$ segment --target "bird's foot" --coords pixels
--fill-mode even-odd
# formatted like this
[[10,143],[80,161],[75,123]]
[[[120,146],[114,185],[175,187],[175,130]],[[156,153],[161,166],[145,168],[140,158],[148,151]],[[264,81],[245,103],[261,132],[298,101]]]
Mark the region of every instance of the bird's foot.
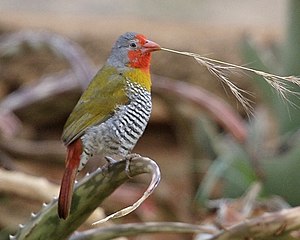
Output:
[[129,178],[133,178],[132,177],[130,173],[130,164],[132,159],[139,157],[141,157],[139,154],[133,153],[128,155],[123,159],[126,161],[126,165],[125,170],[126,173]]

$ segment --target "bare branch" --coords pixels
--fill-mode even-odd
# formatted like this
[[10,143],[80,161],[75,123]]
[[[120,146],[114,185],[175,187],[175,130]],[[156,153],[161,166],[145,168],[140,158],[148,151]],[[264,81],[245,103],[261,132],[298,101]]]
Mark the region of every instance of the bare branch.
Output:
[[95,71],[92,63],[81,47],[79,45],[72,41],[55,33],[43,31],[21,31],[16,33],[8,34],[3,35],[0,39],[0,57],[9,54],[14,54],[18,48],[20,48],[24,42],[28,43],[33,48],[44,45],[50,48],[54,53],[60,57],[62,56],[70,64],[71,70],[67,73],[62,73],[51,76],[43,77],[39,78],[39,84],[21,88],[9,95],[1,101],[0,108],[0,131],[6,136],[13,136],[21,127],[21,123],[13,113],[13,111],[45,98],[79,86],[83,89],[87,86]]
[[[65,150],[61,141],[47,140],[41,141],[43,140],[37,141],[28,140],[17,138],[0,138],[0,148],[14,155],[25,157],[27,158],[43,160],[44,159],[61,162],[61,159],[64,159],[65,154]],[[39,151],[35,150],[39,149]]]
[[[0,169],[0,193],[9,193],[21,197],[25,199],[30,199],[41,202],[48,202],[52,201],[55,196],[57,196],[59,189],[59,185],[54,184],[50,182],[45,178],[32,176],[21,172],[13,171],[9,171]],[[98,219],[105,217],[104,212],[102,208],[97,208],[93,213],[87,220],[86,225],[89,226]]]
[[52,51],[58,55],[63,56],[70,64],[72,70],[75,74],[76,78],[80,85],[84,88],[86,87],[93,74],[94,74],[92,64],[88,57],[80,46],[74,42],[64,37],[59,35],[52,32],[42,31],[20,31],[20,32],[9,34],[4,35],[0,40],[0,56],[6,54],[10,49],[19,47],[22,43],[26,42],[33,47],[41,45],[47,45]]
[[10,112],[15,111],[34,103],[49,97],[54,96],[79,87],[78,82],[74,81],[75,77],[74,73],[70,70],[63,73],[59,73],[53,74],[49,76],[43,77],[39,79],[38,83],[35,83],[28,86],[22,87],[5,97],[0,103],[0,111],[1,115],[5,114],[6,112]]
[[38,200],[42,202],[47,201],[52,201],[53,197],[57,195],[59,188],[56,184],[51,184],[48,180],[44,178],[36,177],[19,172],[0,169],[0,192],[12,193],[20,196],[24,198]]
[[224,240],[251,239],[271,239],[291,233],[293,231],[300,229],[300,207],[295,207],[297,208],[286,209],[279,212],[269,213],[264,214],[263,216],[247,220],[239,224],[233,226],[222,231],[210,240]]
[[146,223],[135,223],[118,225],[114,226],[95,229],[89,230],[82,232],[78,232],[70,237],[69,240],[95,240],[99,239],[104,240],[113,239],[117,237],[124,236],[135,236],[140,234],[151,233],[198,233],[200,232],[208,234],[213,234],[214,230],[209,227],[195,225],[191,224],[176,222],[150,222]]
[[1,101],[0,103],[0,131],[3,135],[7,137],[11,137],[17,134],[17,133],[21,128],[22,124],[19,118],[12,112],[6,111],[7,110],[3,111],[1,109]]
[[99,239],[103,240],[123,236],[130,236],[148,233],[198,233],[198,239],[223,240],[257,239],[265,240],[268,239],[275,239],[280,236],[284,236],[292,233],[300,228],[300,207],[288,209],[272,213],[267,213],[260,217],[246,220],[240,223],[222,230],[219,230],[212,225],[196,225],[181,223],[168,223],[170,222],[156,223],[130,224],[126,224],[109,227],[100,228],[77,233],[72,235],[69,240],[95,240]]

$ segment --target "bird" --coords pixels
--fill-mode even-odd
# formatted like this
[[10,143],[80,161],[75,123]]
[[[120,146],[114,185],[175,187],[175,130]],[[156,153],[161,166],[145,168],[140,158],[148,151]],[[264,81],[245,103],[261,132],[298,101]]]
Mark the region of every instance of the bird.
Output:
[[151,87],[150,64],[152,52],[157,51],[161,49],[160,45],[148,39],[142,34],[131,32],[127,32],[120,36],[113,46],[109,57],[101,69],[97,72],[80,98],[66,121],[62,134],[62,140],[67,149],[67,153],[65,163],[65,168],[62,179],[58,201],[58,214],[59,218],[66,219],[70,212],[74,183],[78,172],[82,170],[91,157],[96,156],[111,158],[120,157],[118,158],[126,157],[132,150],[143,133],[149,120],[152,108],[151,95]]

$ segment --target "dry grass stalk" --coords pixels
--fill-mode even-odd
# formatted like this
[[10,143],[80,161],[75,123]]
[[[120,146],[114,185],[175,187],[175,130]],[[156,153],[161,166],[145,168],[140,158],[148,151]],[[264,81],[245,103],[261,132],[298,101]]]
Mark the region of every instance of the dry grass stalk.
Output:
[[300,93],[294,91],[290,89],[288,83],[292,83],[300,87],[300,77],[290,76],[280,76],[268,73],[243,66],[233,64],[209,58],[200,55],[195,53],[187,52],[183,52],[171,49],[166,48],[162,48],[162,50],[183,55],[187,56],[192,57],[200,64],[204,66],[215,76],[223,83],[227,85],[233,94],[236,98],[242,105],[247,113],[252,113],[253,107],[252,109],[251,100],[244,95],[251,95],[251,93],[236,86],[229,78],[230,75],[239,72],[248,72],[253,73],[260,76],[272,86],[279,94],[282,98],[291,104],[295,106],[295,104],[288,99],[287,94],[293,94],[299,96]]

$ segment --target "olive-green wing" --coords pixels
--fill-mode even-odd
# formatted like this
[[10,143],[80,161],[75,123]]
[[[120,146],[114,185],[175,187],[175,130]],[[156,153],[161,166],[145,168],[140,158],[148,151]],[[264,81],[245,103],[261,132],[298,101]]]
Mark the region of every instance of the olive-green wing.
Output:
[[63,130],[62,139],[66,146],[79,137],[85,132],[87,128],[103,122],[113,115],[117,106],[127,104],[129,100],[125,92],[125,79],[123,76],[119,75],[115,68],[105,65],[95,76],[81,97],[67,120]]

